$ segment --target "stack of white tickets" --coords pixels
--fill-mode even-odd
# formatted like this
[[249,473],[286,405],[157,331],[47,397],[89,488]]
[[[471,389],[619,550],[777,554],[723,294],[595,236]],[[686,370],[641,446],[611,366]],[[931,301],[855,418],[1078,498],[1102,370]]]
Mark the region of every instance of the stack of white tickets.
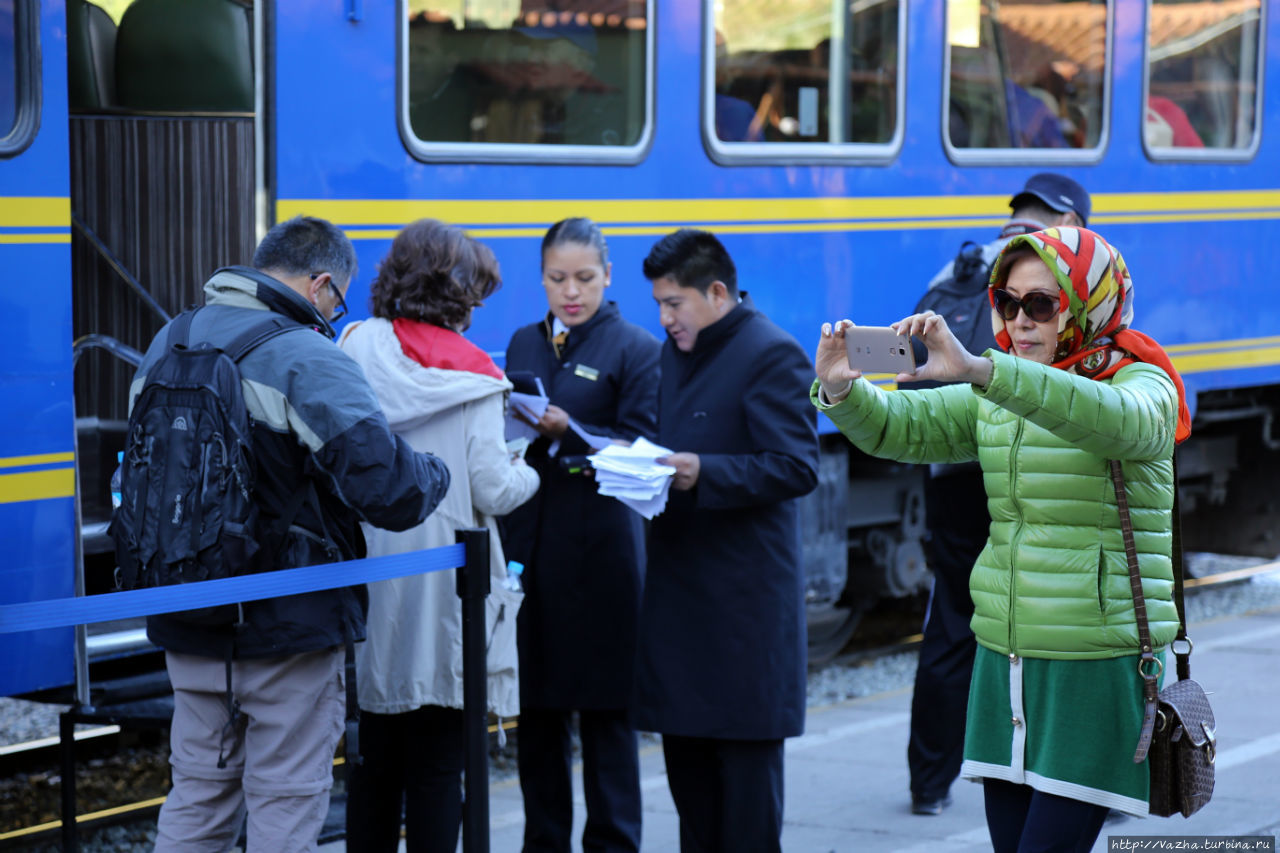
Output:
[[599,493],[616,498],[646,518],[651,519],[662,512],[666,504],[674,467],[658,464],[656,460],[670,455],[672,451],[654,444],[641,437],[630,446],[611,444],[599,452],[588,457],[594,469]]

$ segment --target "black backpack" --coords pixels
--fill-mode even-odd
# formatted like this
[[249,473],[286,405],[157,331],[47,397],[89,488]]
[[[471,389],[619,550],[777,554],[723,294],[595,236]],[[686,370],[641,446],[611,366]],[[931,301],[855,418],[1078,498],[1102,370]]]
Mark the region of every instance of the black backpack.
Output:
[[[121,466],[121,502],[110,525],[118,563],[116,579],[119,589],[133,590],[248,574],[259,570],[266,531],[260,529],[254,497],[254,465],[249,418],[241,388],[240,359],[273,336],[307,327],[276,313],[267,314],[224,348],[188,343],[194,309],[181,314],[170,326],[164,352],[151,368],[131,412]],[[182,620],[204,625],[227,624],[236,618],[235,604],[174,613]]]
[[[950,329],[965,349],[974,354],[980,354],[989,348],[997,348],[991,321],[991,311],[987,293],[991,266],[983,259],[983,246],[965,240],[953,263],[952,275],[928,290],[915,307],[915,313],[931,310],[944,317]],[[922,363],[928,357],[922,342],[912,338],[917,364]],[[939,383],[931,382],[910,383],[911,388],[936,387]]]

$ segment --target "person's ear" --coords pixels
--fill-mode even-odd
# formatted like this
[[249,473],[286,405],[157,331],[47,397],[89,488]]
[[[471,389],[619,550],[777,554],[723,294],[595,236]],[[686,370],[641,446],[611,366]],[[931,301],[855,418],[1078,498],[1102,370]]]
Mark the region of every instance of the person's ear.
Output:
[[612,262],[610,262],[605,265],[604,274],[604,287],[609,287],[611,284],[611,280]]
[[309,300],[314,304],[318,304],[319,297],[327,288],[332,278],[329,272],[324,272],[310,279],[308,291]]
[[714,280],[709,286],[707,292],[713,303],[717,309],[723,306],[729,299],[729,293],[726,285],[718,280]]

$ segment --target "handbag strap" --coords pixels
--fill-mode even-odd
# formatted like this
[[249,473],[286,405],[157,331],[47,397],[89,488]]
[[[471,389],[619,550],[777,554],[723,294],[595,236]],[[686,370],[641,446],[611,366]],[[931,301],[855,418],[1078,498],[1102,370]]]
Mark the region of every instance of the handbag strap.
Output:
[[[1163,664],[1154,655],[1150,637],[1149,624],[1122,468],[1118,459],[1108,461],[1115,491],[1128,568],[1131,592],[1134,601],[1140,652],[1138,669],[1143,681],[1144,716],[1134,757],[1134,763],[1142,763],[1149,749],[1154,728],[1158,699],[1158,683]],[[1183,564],[1177,486],[1176,457],[1173,466],[1174,499],[1172,511],[1172,544],[1171,559],[1174,582],[1174,599],[1179,619],[1178,632],[1173,643],[1179,680],[1189,678],[1189,658],[1192,644],[1186,639],[1183,594]],[[1179,651],[1176,647],[1180,640],[1185,643],[1186,651]]]

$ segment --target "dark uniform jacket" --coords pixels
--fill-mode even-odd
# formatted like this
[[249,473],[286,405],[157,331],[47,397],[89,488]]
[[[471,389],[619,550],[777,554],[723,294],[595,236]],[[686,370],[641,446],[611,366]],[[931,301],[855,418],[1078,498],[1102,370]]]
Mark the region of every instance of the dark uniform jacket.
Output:
[[[627,707],[631,692],[640,593],[644,566],[642,517],[614,498],[599,495],[594,479],[568,473],[549,453],[551,441],[540,437],[529,449],[525,459],[538,471],[543,485],[535,497],[505,518],[504,550],[509,558],[524,563],[525,600],[518,616],[521,704],[525,707],[568,709],[618,709]],[[659,343],[647,330],[623,320],[615,303],[606,302],[588,322],[572,328],[558,354],[550,339],[550,319],[521,328],[513,336],[507,351],[507,372],[528,371],[540,376],[551,403],[563,409],[589,433],[631,441],[640,436],[655,438]],[[592,450],[570,430],[561,440],[556,457],[590,454]]]
[[700,471],[694,490],[670,493],[667,509],[652,521],[641,621],[634,720],[638,729],[686,736],[752,740],[777,739],[802,734],[805,703],[806,642],[798,499],[816,487],[818,467],[816,419],[806,398],[815,370],[799,343],[756,310],[744,293],[743,301],[718,321],[699,332],[692,352],[680,352],[669,339],[662,351],[658,443],[672,450],[699,453]]
[[[308,301],[279,281],[256,270],[236,266],[218,271],[204,286],[207,305],[196,313],[190,329],[191,341],[227,345],[270,310],[313,328],[278,335],[248,353],[239,363],[247,411],[252,419],[252,438],[256,469],[255,500],[267,525],[280,517],[295,493],[315,487],[299,509],[276,561],[276,568],[293,568],[365,556],[359,521],[394,530],[408,529],[421,522],[437,505],[449,486],[449,469],[433,455],[416,453],[392,431],[360,367],[325,335],[332,329]],[[366,602],[364,586],[329,590],[243,603],[242,620],[230,626],[203,626],[165,616],[148,617],[148,638],[166,650],[211,657],[269,657],[343,646],[346,633],[363,640]],[[131,406],[168,339],[167,325],[151,344],[131,388]]]

